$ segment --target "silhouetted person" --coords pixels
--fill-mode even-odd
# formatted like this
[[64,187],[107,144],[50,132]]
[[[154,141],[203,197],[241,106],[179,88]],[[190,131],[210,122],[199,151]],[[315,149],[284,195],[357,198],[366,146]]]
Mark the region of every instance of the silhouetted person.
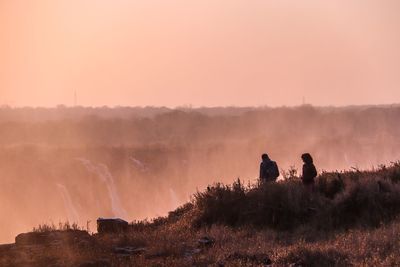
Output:
[[279,170],[276,162],[271,160],[267,154],[262,154],[262,161],[260,165],[260,175],[259,177],[261,182],[271,182],[276,181],[276,180],[279,176]]
[[302,172],[302,176],[301,178],[303,183],[310,191],[314,191],[315,177],[317,176],[317,172],[314,163],[313,165],[313,160],[310,154],[308,153],[303,153],[301,157],[304,163],[303,165]]

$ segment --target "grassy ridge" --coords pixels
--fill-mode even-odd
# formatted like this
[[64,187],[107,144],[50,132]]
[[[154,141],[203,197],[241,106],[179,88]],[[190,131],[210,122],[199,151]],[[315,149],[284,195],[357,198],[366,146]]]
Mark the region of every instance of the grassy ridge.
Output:
[[328,173],[322,173],[317,179],[315,192],[310,193],[306,190],[294,172],[283,181],[259,186],[244,185],[239,179],[230,186],[226,186],[222,184],[216,184],[205,191],[196,193],[194,201],[195,217],[193,222],[194,226],[209,226],[213,224],[221,224],[231,226],[251,225],[260,228],[268,227],[279,230],[290,230],[303,225],[308,225],[313,228],[326,230],[340,228],[347,228],[355,226],[378,226],[395,218],[400,212],[400,163],[394,163],[391,167],[382,166],[376,171],[355,171]]

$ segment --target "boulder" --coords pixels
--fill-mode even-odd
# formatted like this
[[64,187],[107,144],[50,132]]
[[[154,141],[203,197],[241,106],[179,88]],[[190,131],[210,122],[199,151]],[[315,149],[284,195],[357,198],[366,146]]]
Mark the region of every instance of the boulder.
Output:
[[85,262],[79,265],[79,267],[110,267],[112,266],[110,262],[106,260],[96,260],[98,261]]
[[243,263],[249,263],[257,265],[261,265],[266,267],[272,265],[272,261],[267,254],[262,253],[256,254],[246,254],[235,252],[234,253],[229,255],[226,259],[228,261],[239,261]]
[[59,230],[54,231],[36,232],[23,233],[16,236],[15,241],[16,245],[38,245],[60,243],[73,243],[75,244],[81,241],[90,242],[92,238],[86,231],[78,230],[67,230],[63,231]]
[[99,234],[108,233],[121,233],[127,231],[129,223],[119,218],[98,218],[97,221],[97,230]]
[[146,250],[146,249],[141,247],[137,248],[131,247],[118,247],[114,248],[114,253],[118,254],[129,255],[136,255],[144,253]]
[[201,238],[198,241],[199,245],[202,246],[207,247],[212,246],[215,242],[215,240],[214,239],[207,236],[205,236]]

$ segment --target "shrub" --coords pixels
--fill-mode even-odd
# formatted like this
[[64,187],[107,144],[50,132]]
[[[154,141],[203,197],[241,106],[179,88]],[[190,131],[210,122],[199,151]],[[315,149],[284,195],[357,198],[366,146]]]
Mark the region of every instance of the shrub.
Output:
[[338,193],[342,192],[345,188],[345,184],[340,173],[336,172],[332,173],[323,173],[317,180],[316,187],[318,191],[321,194],[328,198],[333,199]]
[[248,224],[260,227],[267,226],[283,230],[292,228],[296,225],[306,223],[310,217],[325,201],[317,195],[310,196],[299,182],[293,181],[278,183],[270,183],[262,185],[259,187],[245,187],[239,180],[231,186],[219,184],[209,187],[207,191],[195,194],[195,204],[197,211],[197,216],[194,222],[195,226],[210,225],[215,223],[233,226]]
[[208,187],[205,192],[199,192],[194,196],[197,209],[200,211],[198,219],[197,217],[194,223],[196,226],[209,225],[218,222],[233,226],[237,225],[241,219],[241,215],[246,213],[246,190],[239,179],[230,186],[226,186],[220,183],[218,183],[211,187]]
[[[244,186],[242,182],[238,180],[230,186],[218,183],[203,192],[198,192],[194,198],[194,207],[196,211],[193,223],[196,227],[215,224],[221,224],[231,226],[251,225],[257,227],[268,227],[281,230],[289,230],[307,224],[315,228],[323,229],[344,228],[356,225],[365,226],[377,226],[381,223],[391,220],[400,213],[400,186],[389,176],[381,174],[393,173],[400,167],[396,165],[379,172],[362,172],[358,170],[339,173],[323,173],[317,180],[315,192],[311,193],[307,191],[298,179],[291,179],[275,183],[269,183],[258,186]],[[382,178],[374,177],[379,173]]]
[[378,180],[368,178],[364,180],[350,185],[346,191],[333,200],[333,204],[330,209],[325,212],[329,213],[322,217],[324,218],[331,217],[331,225],[328,227],[349,227],[355,224],[366,226],[378,226],[382,223],[390,220],[400,213],[400,188],[398,185],[386,180]]

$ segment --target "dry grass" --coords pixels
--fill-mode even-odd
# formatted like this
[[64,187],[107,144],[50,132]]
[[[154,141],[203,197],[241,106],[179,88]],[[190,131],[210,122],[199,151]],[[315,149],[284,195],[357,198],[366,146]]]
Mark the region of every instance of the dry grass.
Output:
[[205,191],[196,193],[193,206],[195,215],[193,223],[196,227],[209,226],[215,224],[234,226],[250,225],[259,228],[272,228],[278,230],[290,230],[306,224],[312,229],[322,229],[329,230],[339,228],[345,229],[356,226],[371,226],[376,227],[383,223],[390,221],[400,213],[400,168],[400,164],[396,163],[389,167],[383,166],[378,170],[366,172],[355,171],[328,173],[324,173],[318,177],[315,192],[309,192],[291,170],[290,178],[278,183],[272,183],[261,186],[244,185],[238,180],[229,187],[222,184],[216,184]]
[[[299,229],[293,232],[279,232],[271,230],[256,230],[250,227],[234,228],[223,226],[214,226],[193,231],[188,228],[174,228],[174,226],[164,226],[155,231],[132,232],[126,236],[113,239],[112,246],[124,245],[146,247],[146,252],[142,255],[130,257],[129,263],[133,266],[216,266],[220,265],[231,266],[263,266],[262,262],[255,259],[257,255],[264,254],[269,257],[275,266],[287,266],[294,263],[298,263],[302,266],[396,266],[400,257],[400,223],[395,222],[377,229],[363,229],[340,231],[329,233],[316,231],[312,233],[303,233],[304,229]],[[208,248],[199,246],[197,240],[203,236],[209,236],[216,240],[214,245]],[[108,243],[111,237],[103,237],[102,241]]]
[[45,224],[39,224],[38,227],[34,227],[32,231],[35,232],[43,232],[58,231],[77,230],[85,230],[89,232],[90,232],[87,226],[86,230],[85,228],[80,226],[76,223],[71,223],[67,221],[63,223],[61,222],[59,222],[57,226],[53,223],[49,224],[43,223]]

